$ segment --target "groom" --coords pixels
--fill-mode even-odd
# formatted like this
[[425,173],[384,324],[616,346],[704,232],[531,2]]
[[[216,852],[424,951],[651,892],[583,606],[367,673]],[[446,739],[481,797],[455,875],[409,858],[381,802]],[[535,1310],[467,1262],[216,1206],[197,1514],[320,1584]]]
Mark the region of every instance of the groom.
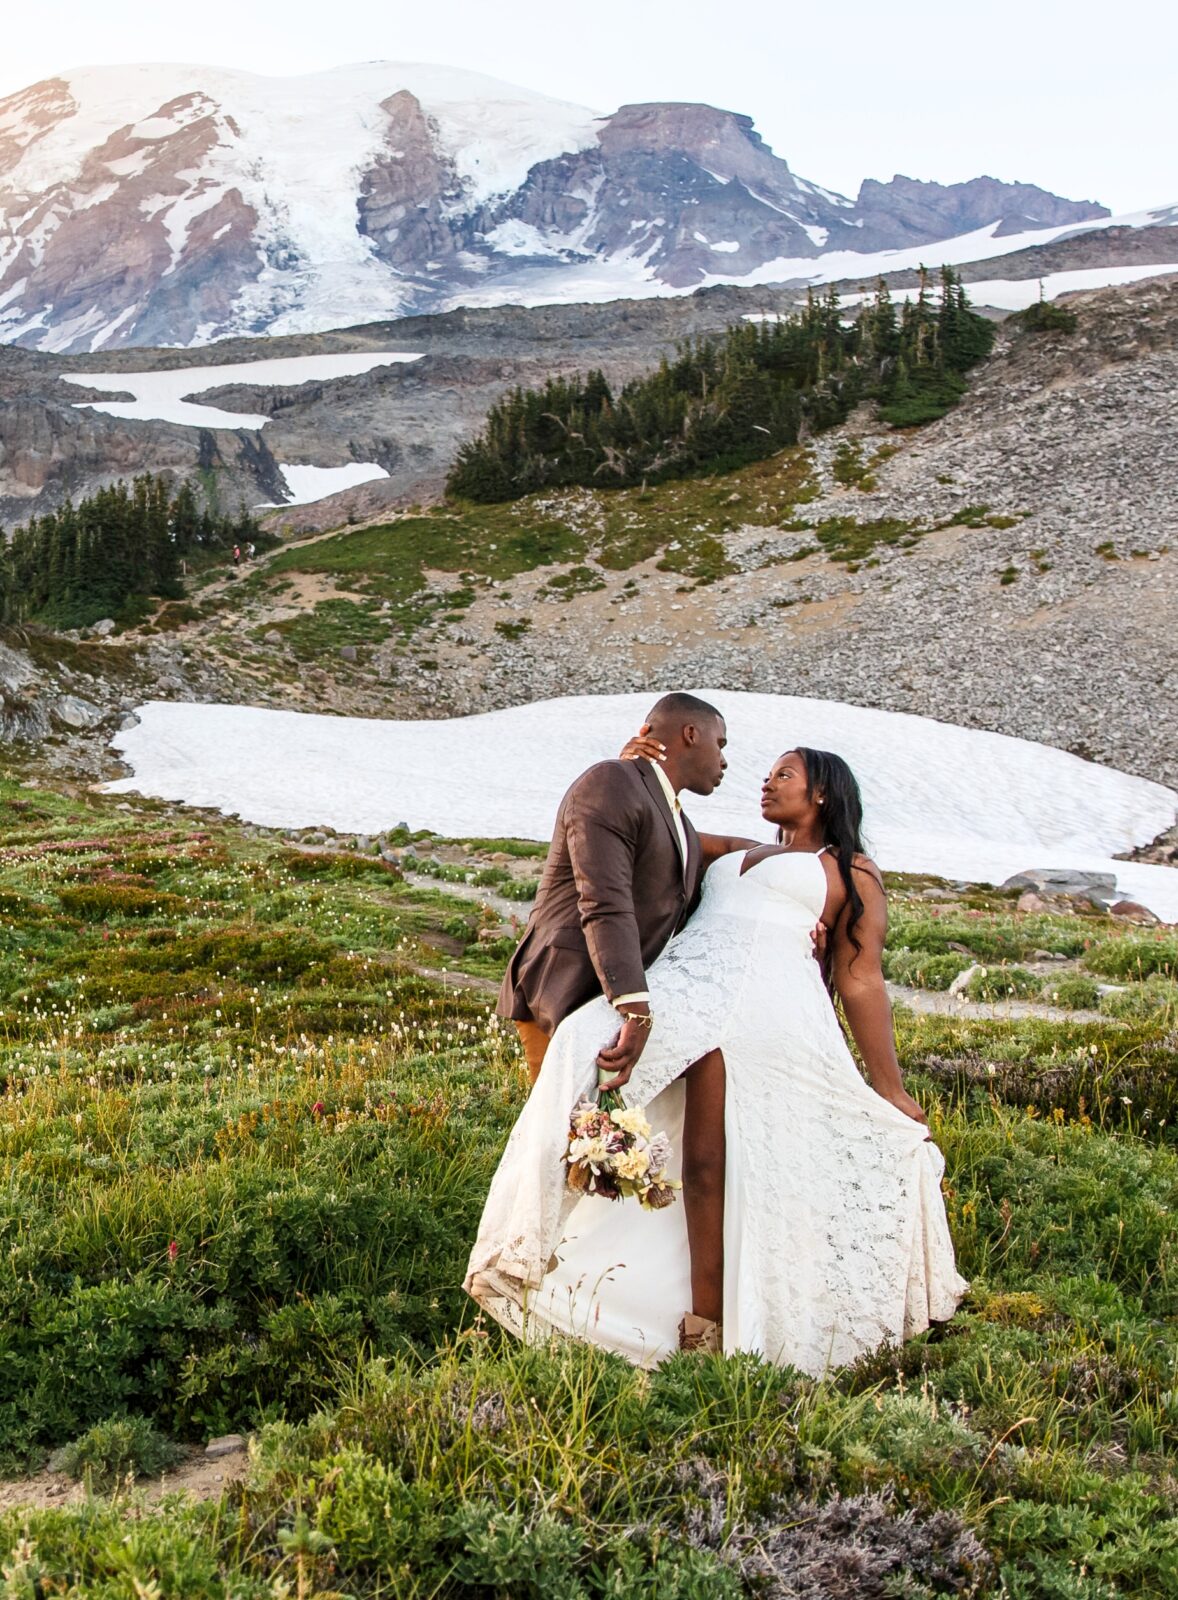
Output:
[[618,1010],[622,1024],[616,1041],[598,1057],[600,1066],[619,1072],[637,1062],[652,1023],[644,971],[696,909],[703,867],[698,834],[681,810],[680,790],[707,795],[721,782],[727,764],[722,751],[727,741],[724,719],[714,707],[693,695],[673,692],[659,700],[647,717],[651,736],[666,748],[663,762],[607,760],[592,767],[573,783],[560,804],[548,859],[525,934],[512,957],[499,995],[498,1014],[516,1022],[534,1083],[552,1035],[561,1019],[596,994],[603,993]]

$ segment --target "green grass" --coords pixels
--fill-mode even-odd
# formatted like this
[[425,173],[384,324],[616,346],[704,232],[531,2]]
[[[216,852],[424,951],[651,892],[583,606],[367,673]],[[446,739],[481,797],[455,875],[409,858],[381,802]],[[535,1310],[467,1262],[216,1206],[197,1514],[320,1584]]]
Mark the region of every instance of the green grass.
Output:
[[380,643],[390,636],[391,624],[382,612],[380,600],[369,598],[359,602],[343,599],[331,599],[318,602],[310,611],[290,619],[277,622],[257,633],[277,631],[298,658],[307,659],[342,645],[369,646]]
[[[448,871],[505,888],[496,854],[539,859],[543,848],[519,840],[471,839],[428,889],[353,851],[307,853],[142,801],[124,813],[103,797],[74,798],[0,782],[0,1236],[0,1451],[13,1470],[66,1446],[79,1469],[130,1471],[156,1440],[195,1443],[230,1428],[259,1430],[248,1482],[205,1507],[168,1504],[150,1517],[105,1504],[0,1516],[4,1593],[254,1596],[343,1594],[447,1600],[529,1595],[561,1600],[734,1600],[800,1581],[818,1559],[850,1595],[1165,1596],[1178,1575],[1178,1250],[1177,1077],[1170,936],[1087,917],[1020,916],[1001,892],[972,891],[953,904],[922,899],[922,879],[894,881],[890,964],[926,984],[975,960],[1003,973],[1049,949],[1117,976],[1136,1009],[1100,1022],[897,1014],[900,1059],[947,1160],[946,1201],[970,1300],[949,1326],[817,1381],[746,1358],[672,1362],[650,1375],[587,1347],[523,1350],[473,1317],[458,1284],[491,1171],[525,1092],[514,1039],[488,1021],[487,997],[416,969],[497,976],[507,950],[479,940],[484,914],[446,889]],[[1044,987],[1096,981],[1063,962]]]

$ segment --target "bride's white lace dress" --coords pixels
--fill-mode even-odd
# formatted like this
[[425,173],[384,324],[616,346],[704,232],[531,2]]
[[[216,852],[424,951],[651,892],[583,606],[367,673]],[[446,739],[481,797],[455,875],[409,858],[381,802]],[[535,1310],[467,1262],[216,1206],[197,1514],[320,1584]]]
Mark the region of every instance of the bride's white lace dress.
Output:
[[[826,876],[817,855],[793,853],[766,856],[741,875],[742,855],[734,852],[711,866],[697,914],[647,972],[655,1025],[624,1095],[681,1147],[685,1068],[712,1048],[722,1048],[726,1065],[724,1348],[756,1352],[815,1374],[951,1316],[967,1286],[956,1270],[940,1185],[944,1162],[925,1129],[875,1093],[861,1076],[848,1050],[813,954],[810,935],[825,902]],[[469,1265],[466,1288],[489,1313],[525,1338],[571,1333],[650,1366],[676,1348],[678,1320],[690,1308],[689,1259],[683,1204],[655,1212],[567,1191],[563,1159],[572,1105],[595,1088],[595,1053],[618,1032],[617,1014],[600,998],[565,1019],[553,1039],[537,1084],[516,1123],[493,1181]]]

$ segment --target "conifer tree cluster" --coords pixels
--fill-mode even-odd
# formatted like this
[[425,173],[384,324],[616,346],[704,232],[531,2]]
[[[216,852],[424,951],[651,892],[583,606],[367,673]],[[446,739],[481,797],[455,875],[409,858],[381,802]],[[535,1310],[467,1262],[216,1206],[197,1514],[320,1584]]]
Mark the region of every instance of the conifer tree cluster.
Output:
[[129,485],[121,482],[15,529],[6,547],[0,541],[0,619],[6,622],[38,621],[57,628],[84,627],[105,616],[120,618],[142,597],[178,598],[183,560],[199,552],[231,548],[234,543],[262,539],[257,521],[244,512],[235,520],[202,509],[191,486],[185,482],[176,491],[164,476],[142,475]]
[[845,320],[833,288],[787,319],[732,325],[721,341],[702,339],[684,344],[654,372],[629,383],[615,396],[600,370],[581,378],[551,380],[540,390],[515,389],[490,410],[480,436],[462,447],[447,480],[450,494],[482,503],[512,499],[542,488],[572,486],[620,487],[697,473],[726,471],[796,443],[802,431],[819,432],[840,422],[865,398],[877,401],[881,418],[898,426],[915,425],[944,414],[964,392],[963,373],[990,351],[993,326],[970,309],[962,281],[946,266],[935,299],[923,271],[918,297],[897,310],[883,281],[855,321]]

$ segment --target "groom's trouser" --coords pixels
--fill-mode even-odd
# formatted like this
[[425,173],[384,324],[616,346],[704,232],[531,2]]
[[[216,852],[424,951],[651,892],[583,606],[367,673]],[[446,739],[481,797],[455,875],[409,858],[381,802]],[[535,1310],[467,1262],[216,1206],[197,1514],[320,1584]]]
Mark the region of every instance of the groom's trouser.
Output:
[[551,1038],[533,1021],[517,1021],[516,1025],[527,1062],[531,1083],[535,1083],[539,1075],[542,1063]]

